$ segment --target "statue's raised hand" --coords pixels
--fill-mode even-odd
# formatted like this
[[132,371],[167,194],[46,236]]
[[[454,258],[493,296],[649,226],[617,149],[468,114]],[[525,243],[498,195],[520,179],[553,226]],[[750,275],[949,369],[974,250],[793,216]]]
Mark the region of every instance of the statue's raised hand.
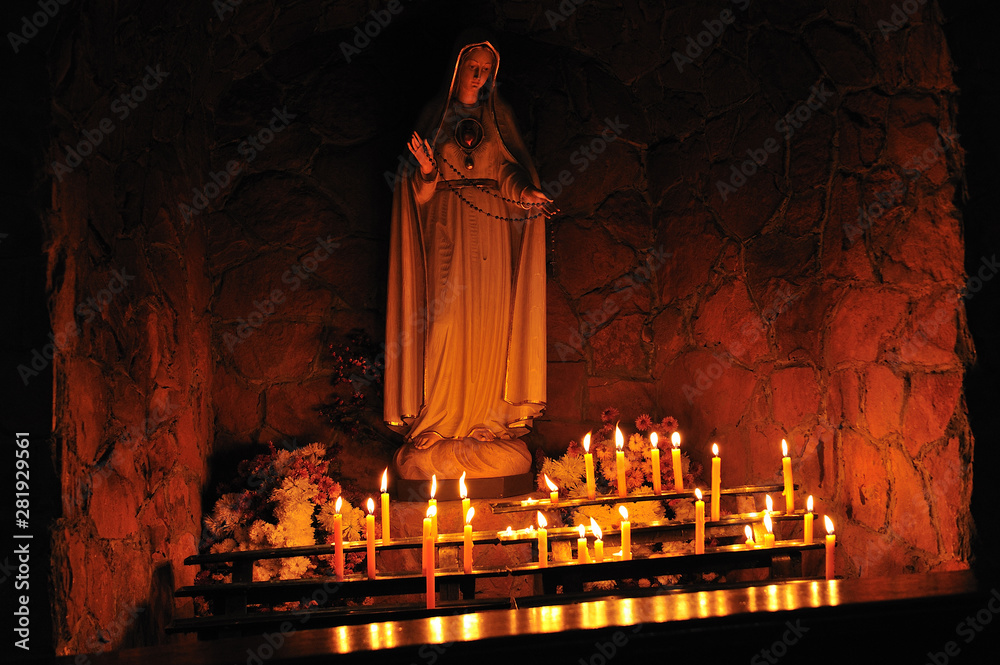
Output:
[[410,151],[417,159],[423,174],[428,175],[434,171],[436,167],[431,146],[425,139],[423,139],[414,131],[410,141],[407,146]]

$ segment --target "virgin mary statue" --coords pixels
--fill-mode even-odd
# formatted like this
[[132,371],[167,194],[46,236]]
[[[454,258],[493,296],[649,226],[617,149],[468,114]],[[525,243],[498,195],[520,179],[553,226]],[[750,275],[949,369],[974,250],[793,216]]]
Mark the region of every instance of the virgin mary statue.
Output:
[[544,223],[552,202],[538,189],[538,178],[509,108],[495,95],[499,54],[489,41],[466,43],[458,52],[446,92],[426,107],[407,146],[420,167],[397,179],[393,200],[387,312],[384,418],[389,426],[405,434],[405,443],[395,455],[396,476],[404,479],[457,478],[465,471],[469,478],[497,478],[529,473],[531,457],[520,438],[544,408],[546,397],[546,289]]

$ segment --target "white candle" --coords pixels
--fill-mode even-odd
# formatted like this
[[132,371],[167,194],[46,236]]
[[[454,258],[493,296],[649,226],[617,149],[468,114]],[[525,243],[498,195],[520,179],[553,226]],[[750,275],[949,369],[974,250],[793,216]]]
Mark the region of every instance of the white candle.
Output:
[[771,517],[769,513],[766,513],[763,520],[766,531],[763,542],[763,547],[767,548],[774,547],[775,539],[772,529],[773,529]]
[[616,423],[615,433],[616,459],[618,493],[621,498],[627,496],[627,490],[625,464],[624,451],[623,453],[624,443],[624,436]]
[[711,521],[718,521],[720,518],[720,508],[721,499],[720,495],[721,479],[721,459],[719,456],[719,446],[714,442],[712,447],[713,453],[711,477]]
[[695,491],[696,500],[695,505],[696,529],[695,534],[695,554],[703,554],[705,546],[705,507],[700,488],[696,488]]
[[389,495],[387,492],[387,476],[388,468],[386,468],[382,476],[381,483],[381,512],[382,522],[381,527],[383,544],[387,544],[390,539],[390,524]]
[[625,506],[619,506],[619,512],[622,518],[621,527],[621,533],[622,555],[623,560],[632,560],[631,545],[631,530],[628,512]]
[[549,476],[543,474],[544,481],[550,491],[550,502],[554,504],[558,502],[558,487],[547,477]]
[[579,535],[578,542],[578,562],[582,564],[587,563],[591,563],[585,532],[585,526],[579,523],[578,528]]
[[835,558],[834,553],[835,543],[834,526],[832,521],[828,516],[824,516],[827,533],[825,545],[825,576],[827,580],[832,580],[835,576]]
[[807,512],[804,519],[804,537],[803,537],[805,544],[811,544],[813,541],[813,521],[814,517],[812,512],[813,510],[813,496],[809,494],[807,501]]
[[681,439],[679,433],[675,431],[671,436],[672,450],[672,465],[675,491],[683,490],[683,477],[681,465],[681,460],[679,447]]
[[548,555],[548,546],[546,526],[547,522],[543,514],[537,510],[537,519],[539,528],[537,532],[539,556],[539,563],[540,567],[547,567]]
[[651,455],[651,459],[653,486],[653,491],[655,495],[660,495],[662,491],[661,483],[660,452],[658,448],[658,435],[655,431],[650,434],[650,440],[652,448]]
[[471,521],[474,515],[475,509],[470,507],[466,513],[465,518],[465,523],[463,535],[464,544],[463,557],[464,570],[465,574],[470,574],[472,570],[472,553],[473,545]]
[[591,432],[588,432],[583,439],[583,445],[585,452],[584,458],[585,462],[586,482],[588,499],[592,500],[596,498],[596,489],[594,471],[593,455],[589,451],[591,440]]
[[335,504],[334,532],[335,544],[335,573],[337,581],[343,581],[344,577],[344,566],[345,560],[343,548],[343,527],[341,510],[342,504],[342,497],[338,497]]
[[599,525],[593,517],[591,517],[591,530],[595,537],[595,551],[594,558],[596,562],[601,563],[604,561],[604,550],[602,538],[602,532]]
[[461,515],[465,516],[468,512],[471,506],[471,501],[468,497],[467,487],[465,481],[466,473],[464,470],[459,480],[460,497],[462,501],[462,510]]
[[368,514],[366,517],[366,533],[367,573],[368,579],[374,579],[376,575],[375,560],[374,515],[374,501],[370,496],[367,502]]
[[784,483],[784,493],[786,500],[786,513],[791,514],[794,510],[794,499],[793,478],[792,474],[791,461],[788,455],[788,447],[786,439],[782,439],[782,452],[783,456],[782,463]]
[[753,549],[755,544],[753,537],[753,528],[749,525],[745,525],[745,534],[746,538],[745,545],[747,549]]
[[426,579],[426,605],[429,610],[435,608],[435,585],[434,576],[435,570],[434,561],[435,557],[434,550],[434,543],[432,539],[432,518],[436,512],[436,507],[429,506],[423,522],[423,569]]

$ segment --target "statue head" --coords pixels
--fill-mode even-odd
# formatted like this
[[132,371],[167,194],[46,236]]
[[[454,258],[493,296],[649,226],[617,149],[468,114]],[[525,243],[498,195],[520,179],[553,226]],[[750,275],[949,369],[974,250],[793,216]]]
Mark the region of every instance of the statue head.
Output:
[[496,66],[496,58],[493,51],[484,46],[476,46],[463,52],[458,65],[457,78],[458,98],[465,103],[472,103],[477,100],[481,90],[494,77]]

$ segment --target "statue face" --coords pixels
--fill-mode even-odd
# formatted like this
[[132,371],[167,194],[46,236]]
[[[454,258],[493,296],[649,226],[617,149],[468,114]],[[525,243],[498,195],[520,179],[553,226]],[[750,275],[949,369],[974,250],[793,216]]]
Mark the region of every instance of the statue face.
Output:
[[490,51],[481,47],[472,50],[464,57],[460,65],[458,79],[460,96],[464,98],[473,98],[487,81],[493,70],[494,58]]

